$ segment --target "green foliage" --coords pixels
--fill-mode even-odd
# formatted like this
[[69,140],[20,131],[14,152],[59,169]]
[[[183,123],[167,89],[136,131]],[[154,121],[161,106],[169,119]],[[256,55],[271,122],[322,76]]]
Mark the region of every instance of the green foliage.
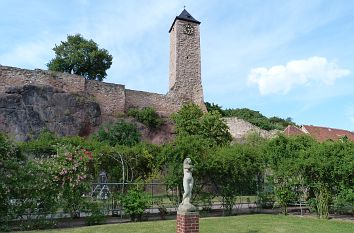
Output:
[[90,215],[86,217],[86,224],[89,225],[97,225],[102,224],[106,221],[106,217],[107,218],[103,208],[102,203],[101,203],[97,201],[92,201],[94,202],[89,202],[85,204],[86,211],[90,213]]
[[279,205],[283,208],[283,212],[286,216],[287,214],[287,207],[288,203],[295,200],[296,196],[295,197],[294,186],[291,181],[293,181],[287,177],[284,179],[279,178],[281,177],[277,177],[276,182],[276,184],[274,188],[275,197],[278,204]]
[[251,123],[265,130],[271,130],[275,129],[282,130],[289,125],[294,125],[294,122],[292,122],[291,118],[284,119],[277,117],[272,117],[268,119],[266,116],[262,115],[259,111],[255,111],[247,108],[242,108],[240,109],[229,109],[223,110],[224,114],[224,116],[229,117],[236,117],[242,119]]
[[194,135],[198,135],[204,138],[209,140],[218,145],[227,145],[232,139],[232,138],[228,130],[228,127],[218,112],[214,111],[203,114],[202,110],[198,106],[194,104],[190,103],[182,106],[182,107],[178,112],[173,114],[172,117],[176,127],[176,132],[178,136]]
[[258,193],[257,198],[257,205],[258,205],[262,208],[269,209],[274,207],[275,199],[273,190],[272,192],[271,192],[264,190],[262,192]]
[[312,190],[315,196],[318,214],[320,218],[328,218],[329,206],[333,200],[333,197],[340,194],[342,190],[351,189],[354,185],[353,180],[354,176],[353,172],[354,168],[354,145],[352,142],[344,141],[330,141],[316,144],[302,154],[301,165],[305,182]]
[[191,103],[182,106],[182,108],[176,113],[172,114],[172,120],[174,121],[177,135],[200,135],[201,127],[200,118],[202,118],[203,114],[202,110],[195,104]]
[[206,107],[208,112],[216,111],[220,113],[220,115],[225,116],[225,113],[221,106],[220,106],[217,104],[206,102],[205,101],[205,105]]
[[156,199],[154,202],[158,209],[160,218],[161,220],[165,220],[165,218],[168,213],[168,211],[166,207],[163,202],[163,198],[158,198],[160,199]]
[[[313,199],[312,203],[316,210],[320,218],[328,218],[330,204],[334,201],[338,201],[337,207],[341,206],[342,190],[350,190],[354,185],[353,181],[354,159],[354,143],[344,140],[340,140],[335,142],[329,141],[323,143],[319,143],[306,136],[290,137],[279,136],[268,143],[267,147],[268,163],[272,171],[272,177],[274,181],[274,190],[280,204],[284,207],[295,195],[307,190],[307,198]],[[277,196],[277,190],[280,191]]]
[[58,184],[62,191],[60,192],[63,203],[64,210],[70,213],[71,217],[75,218],[80,216],[77,215],[81,209],[83,209],[85,202],[83,195],[90,191],[90,182],[92,179],[91,173],[89,171],[93,164],[93,157],[91,152],[79,147],[77,147],[70,145],[66,145],[64,146],[59,146],[57,149],[58,153],[55,157],[55,163],[58,168],[58,172],[54,178],[54,181]]
[[60,45],[56,45],[53,49],[56,55],[56,57],[50,61],[47,65],[48,69],[53,71],[57,71],[64,72],[81,75],[85,77],[86,79],[102,81],[107,75],[106,70],[110,68],[112,61],[113,57],[109,54],[107,50],[103,49],[99,49],[97,44],[92,40],[87,40],[79,34],[74,35],[67,35],[67,41],[62,41]]
[[284,129],[289,125],[295,125],[295,124],[290,117],[289,117],[285,119],[284,119],[274,116],[275,117],[270,117],[269,119],[270,123],[272,123],[276,128],[280,129]]
[[275,171],[280,172],[290,172],[295,170],[298,166],[298,160],[303,152],[307,151],[307,150],[317,143],[312,138],[306,135],[303,135],[295,137],[286,137],[281,134],[275,138],[271,140],[267,143],[266,152],[268,156],[267,158],[269,166]]
[[24,162],[24,158],[15,144],[11,141],[4,135],[0,133],[0,188],[0,226],[3,225],[5,230],[6,223],[14,217],[16,217],[16,212],[12,206],[11,201],[18,193],[17,187],[20,182],[17,178],[17,174],[21,172],[23,167]]
[[193,171],[193,177],[199,182],[195,182],[193,190],[194,195],[193,198],[196,198],[201,190],[200,190],[206,177],[208,176],[206,168],[207,166],[208,157],[211,151],[211,145],[210,141],[200,136],[193,135],[191,136],[184,136],[179,137],[174,141],[164,146],[159,157],[159,163],[161,171],[166,171],[163,173],[164,181],[169,189],[173,190],[177,189],[177,197],[170,197],[170,199],[180,202],[182,196],[183,188],[182,182],[183,180],[183,162],[185,158],[189,157],[192,161],[194,166]]
[[335,212],[341,214],[353,214],[354,212],[354,189],[349,187],[342,187],[341,189],[335,197],[334,200],[333,207]]
[[266,148],[266,152],[268,153],[268,166],[272,169],[272,173],[270,177],[274,186],[274,193],[277,203],[283,208],[283,212],[286,216],[287,212],[287,207],[288,203],[296,200],[296,187],[299,183],[300,178],[304,175],[300,172],[302,168],[300,164],[301,153],[302,153],[312,147],[316,142],[311,138],[307,136],[290,137],[286,137],[283,135],[279,135],[278,137],[273,139],[269,141]]
[[131,175],[130,180],[146,180],[157,173],[158,173],[159,169],[158,164],[157,166],[158,160],[157,156],[160,152],[160,147],[156,145],[140,143],[134,146],[130,147],[118,147],[117,149],[124,157],[124,161],[127,166],[135,173]]
[[257,185],[257,175],[261,175],[263,164],[261,154],[253,147],[251,147],[246,144],[235,144],[231,146],[218,149],[209,159],[207,165],[210,178],[217,190],[218,194],[222,196],[224,201],[223,205],[226,207],[228,214],[231,214],[233,205],[235,204],[235,199],[237,195],[251,193],[255,193]]
[[149,107],[145,107],[141,109],[136,108],[132,108],[128,110],[128,115],[133,117],[138,121],[142,123],[152,129],[154,129],[158,128],[163,124],[163,120],[162,119],[153,108]]
[[141,221],[142,215],[147,208],[148,208],[151,201],[150,196],[146,193],[139,189],[130,189],[122,198],[122,203],[125,213],[129,214],[131,218],[132,221]]
[[40,158],[41,157],[48,157],[56,153],[55,146],[55,145],[60,142],[58,141],[61,140],[52,133],[48,131],[42,131],[38,137],[37,139],[24,143],[19,143],[19,147],[20,147],[22,152],[27,156]]
[[134,124],[123,121],[120,120],[113,124],[106,127],[101,127],[96,136],[94,137],[99,141],[108,142],[111,146],[121,145],[132,146],[136,144],[140,141],[140,134]]
[[218,145],[227,145],[232,141],[232,137],[229,131],[229,129],[219,113],[215,111],[214,111],[204,114],[202,118],[201,116],[200,123],[201,123],[200,134],[201,135],[205,138],[212,140]]

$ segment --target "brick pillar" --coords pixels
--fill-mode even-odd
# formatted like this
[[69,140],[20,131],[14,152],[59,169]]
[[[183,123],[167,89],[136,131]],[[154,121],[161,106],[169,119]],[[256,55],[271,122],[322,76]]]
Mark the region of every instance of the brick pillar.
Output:
[[177,212],[177,218],[176,223],[177,221],[176,233],[199,233],[199,213],[197,212]]

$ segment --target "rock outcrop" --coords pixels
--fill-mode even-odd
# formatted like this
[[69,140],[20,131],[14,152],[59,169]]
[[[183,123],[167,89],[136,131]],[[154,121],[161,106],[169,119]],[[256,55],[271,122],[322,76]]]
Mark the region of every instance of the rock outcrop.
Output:
[[256,133],[260,135],[261,137],[266,138],[271,138],[277,135],[278,132],[281,132],[278,130],[272,130],[270,131],[264,130],[244,120],[240,119],[236,117],[225,117],[224,119],[226,124],[228,125],[230,134],[231,134],[234,139],[239,141],[245,138],[248,134],[252,133]]
[[28,85],[9,88],[4,92],[0,94],[0,132],[5,132],[13,136],[16,140],[25,141],[35,137],[44,129],[54,132],[58,135],[62,136],[69,135],[79,135],[84,136],[89,134],[94,131],[101,122],[101,112],[99,104],[95,101],[94,97],[84,93],[69,93],[59,89],[50,86]]

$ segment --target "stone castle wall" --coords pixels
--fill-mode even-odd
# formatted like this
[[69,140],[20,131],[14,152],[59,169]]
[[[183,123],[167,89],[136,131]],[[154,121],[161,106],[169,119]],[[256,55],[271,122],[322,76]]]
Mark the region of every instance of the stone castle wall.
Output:
[[165,95],[140,91],[131,90],[125,89],[124,85],[100,82],[93,80],[87,80],[81,76],[64,73],[40,70],[29,70],[12,67],[2,66],[0,64],[0,93],[4,93],[7,88],[19,86],[30,85],[50,86],[64,91],[70,93],[83,93],[91,95],[100,106],[103,117],[108,116],[115,116],[119,113],[125,112],[129,107],[136,107],[140,108],[145,107],[153,107],[159,113],[164,116],[168,116],[173,112],[178,111],[181,105],[178,101]]
[[173,99],[165,95],[155,93],[151,93],[142,91],[138,91],[126,89],[125,92],[125,96],[126,100],[125,105],[126,111],[130,108],[139,107],[137,108],[149,107],[153,107],[157,112],[158,113],[163,116],[168,116],[172,113],[178,111],[181,106],[181,104]]
[[108,83],[106,83],[94,80],[86,80],[85,91],[94,96],[96,101],[99,103],[101,110],[104,114],[102,115],[111,116],[116,116],[120,112],[125,112],[125,103],[126,99],[125,94],[125,86],[123,85]]
[[13,67],[1,66],[0,64],[0,93],[4,92],[8,87],[11,87],[27,85],[47,85],[56,88],[64,90],[66,92],[80,92],[85,90],[85,79],[80,76],[63,73],[47,71],[37,69],[35,70],[31,70],[21,69]]

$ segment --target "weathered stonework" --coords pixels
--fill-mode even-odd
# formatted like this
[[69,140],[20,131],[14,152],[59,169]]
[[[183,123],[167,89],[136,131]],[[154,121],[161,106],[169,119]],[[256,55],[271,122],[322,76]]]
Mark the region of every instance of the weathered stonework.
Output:
[[57,72],[46,71],[38,69],[34,70],[29,70],[12,67],[4,66],[0,66],[0,93],[3,93],[9,87],[28,85],[46,85],[51,86],[55,88],[61,89],[66,92],[81,92],[85,90],[85,79],[80,76]]
[[[201,64],[200,41],[200,35],[199,22],[181,18],[183,11],[182,14],[176,18],[170,30],[170,56],[169,79],[169,89],[168,96],[173,99],[177,99],[184,102],[194,102],[205,110],[201,77]],[[192,33],[186,33],[186,24],[192,28]],[[190,13],[185,11],[187,15]]]
[[125,92],[125,96],[126,100],[125,105],[125,109],[128,110],[129,108],[136,107],[140,108],[147,107],[153,107],[156,111],[159,114],[163,116],[168,116],[172,113],[178,111],[181,106],[181,102],[177,100],[173,99],[168,96],[160,94],[141,91],[132,90],[126,89]]
[[280,131],[276,130],[273,130],[269,131],[261,129],[258,127],[248,122],[243,120],[236,117],[225,117],[227,118],[223,118],[228,126],[229,127],[229,131],[233,138],[237,140],[244,139],[248,134],[253,133],[257,133],[264,138],[271,138],[275,136]]
[[125,104],[126,100],[125,93],[125,86],[123,85],[108,83],[92,80],[85,80],[85,92],[95,97],[95,99],[99,104],[104,117],[116,116],[116,115],[125,111]]

